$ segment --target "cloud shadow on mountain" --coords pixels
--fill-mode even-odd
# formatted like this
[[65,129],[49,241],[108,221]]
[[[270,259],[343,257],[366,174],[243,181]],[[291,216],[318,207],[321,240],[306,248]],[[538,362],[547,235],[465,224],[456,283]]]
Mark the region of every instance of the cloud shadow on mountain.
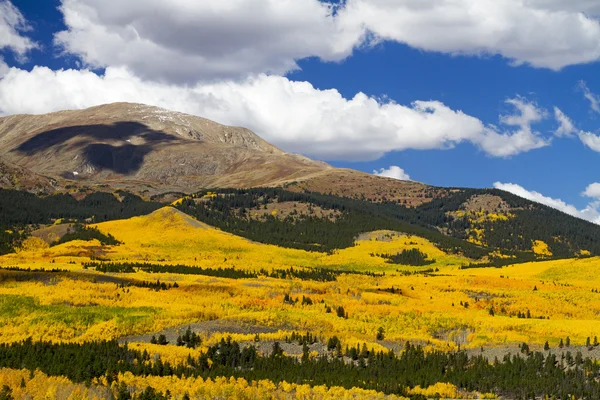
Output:
[[[152,130],[147,125],[136,122],[118,122],[113,124],[80,125],[54,129],[42,132],[22,143],[15,151],[32,156],[50,149],[65,150],[81,148],[81,153],[92,166],[99,170],[110,170],[122,174],[129,174],[138,171],[143,164],[145,158],[157,145],[176,142],[181,140],[174,136],[161,131]],[[143,144],[135,145],[127,141],[134,138],[143,140]],[[114,143],[122,140],[125,143]]]

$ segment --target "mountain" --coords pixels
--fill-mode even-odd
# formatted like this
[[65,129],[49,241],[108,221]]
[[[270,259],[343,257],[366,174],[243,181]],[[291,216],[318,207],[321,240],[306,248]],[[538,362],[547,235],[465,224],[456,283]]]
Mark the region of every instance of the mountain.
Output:
[[203,118],[140,104],[116,103],[73,111],[63,111],[41,115],[17,115],[0,118],[0,163],[13,166],[12,171],[2,172],[2,187],[21,187],[10,182],[9,178],[28,175],[40,181],[55,182],[53,186],[90,186],[106,184],[140,193],[144,192],[157,193],[172,191],[189,192],[204,187],[229,187],[270,185],[331,169],[329,165],[298,155],[287,153],[268,143],[248,129],[225,126]]
[[[40,194],[70,194],[77,200],[83,200],[99,191],[114,193],[120,202],[123,198],[120,189],[164,203],[181,197],[181,193],[197,194],[178,206],[185,212],[220,228],[254,240],[290,247],[327,251],[350,246],[361,232],[382,229],[410,232],[427,238],[448,251],[464,254],[473,259],[487,258],[498,264],[520,260],[600,255],[600,227],[499,190],[432,187],[421,183],[380,177],[353,170],[334,168],[326,164],[280,150],[245,128],[225,126],[203,118],[139,104],[116,103],[73,111],[64,111],[41,115],[17,115],[0,118],[0,188],[22,190]],[[52,196],[48,199],[53,210],[71,206],[68,199]],[[52,222],[46,214],[34,223]],[[5,193],[9,203],[19,195]],[[207,198],[209,189],[221,195]],[[70,216],[54,210],[57,218]]]
[[296,191],[326,192],[340,196],[375,201],[400,200],[402,204],[414,206],[422,203],[435,195],[436,190],[423,184],[378,177],[358,171],[334,168],[322,162],[314,161],[300,155],[287,153],[268,143],[246,128],[225,126],[203,118],[140,104],[114,103],[81,110],[63,111],[41,115],[16,115],[0,118],[0,187],[27,190],[38,193],[51,193],[78,187],[81,191],[122,189],[143,195],[156,195],[169,192],[191,193],[206,188],[284,186]]

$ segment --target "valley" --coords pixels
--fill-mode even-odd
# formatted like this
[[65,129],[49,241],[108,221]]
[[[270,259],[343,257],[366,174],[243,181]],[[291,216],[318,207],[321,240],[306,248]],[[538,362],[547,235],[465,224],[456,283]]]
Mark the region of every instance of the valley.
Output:
[[[48,342],[82,344],[114,340],[176,367],[229,340],[255,349],[268,358],[275,343],[280,343],[286,357],[319,360],[323,357],[336,359],[336,349],[326,346],[332,337],[340,341],[344,362],[353,364],[348,348],[366,348],[370,352],[403,352],[407,343],[420,346],[426,353],[453,354],[460,350],[474,357],[503,357],[510,354],[528,358],[522,351],[523,343],[542,354],[558,353],[558,361],[579,354],[596,359],[600,304],[600,278],[596,275],[598,257],[527,262],[502,267],[476,266],[477,260],[447,252],[421,236],[385,229],[361,234],[349,247],[325,251],[306,251],[284,241],[284,247],[248,240],[201,222],[177,209],[184,200],[145,215],[88,225],[106,237],[113,237],[119,244],[104,245],[99,239],[75,240],[51,246],[40,241],[1,256],[0,317],[2,343]],[[241,398],[293,395],[326,398],[352,394],[366,398],[385,396],[370,385],[332,389],[313,384],[251,382],[250,375],[241,374],[238,378],[185,378],[171,394],[188,392],[201,393],[240,393]],[[43,382],[70,393],[105,393],[111,382],[99,375],[91,380],[91,386],[81,386],[74,377],[56,382],[52,370],[42,369],[24,380],[27,389]],[[475,394],[476,388],[466,392],[457,380],[443,385],[432,381],[424,387],[409,387],[396,394],[413,397],[419,393],[466,398]],[[174,377],[142,377],[124,370],[118,373],[118,381],[134,387],[171,388]],[[383,256],[413,249],[419,250],[430,263],[424,266],[393,264]],[[176,345],[178,339],[189,327],[202,344],[194,349]],[[6,379],[22,376],[18,368],[5,371]],[[291,337],[311,334],[308,344]],[[481,396],[496,397],[487,390],[480,390]],[[11,367],[0,356],[0,367]],[[165,344],[153,343],[164,334]],[[386,396],[392,396],[396,390],[385,389]],[[299,212],[297,222],[309,217]],[[513,393],[507,387],[498,393]]]

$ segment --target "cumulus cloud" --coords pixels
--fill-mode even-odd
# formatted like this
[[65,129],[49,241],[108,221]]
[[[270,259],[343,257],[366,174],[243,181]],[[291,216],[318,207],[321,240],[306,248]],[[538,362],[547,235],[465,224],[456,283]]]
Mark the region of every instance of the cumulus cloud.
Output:
[[140,79],[126,69],[109,67],[102,76],[88,70],[67,70],[53,71],[44,67],[35,67],[31,72],[12,67],[0,82],[0,114],[42,113],[64,109],[75,109],[119,101],[140,102],[205,117],[222,123],[248,127],[267,140],[287,150],[327,160],[368,160],[377,159],[387,152],[409,149],[446,149],[465,142],[470,142],[492,156],[504,157],[548,145],[547,141],[530,127],[543,117],[543,112],[521,98],[507,100],[516,110],[514,114],[502,116],[501,123],[507,127],[503,130],[486,125],[482,121],[459,110],[453,110],[439,101],[416,101],[409,105],[379,101],[360,92],[350,99],[344,98],[336,89],[322,90],[314,88],[310,83],[291,81],[285,77],[261,75],[238,82],[228,81],[190,86],[160,83]]
[[574,133],[578,133],[578,130],[571,119],[561,111],[558,107],[554,107],[554,112],[555,118],[559,124],[559,126],[555,132],[555,135],[559,137],[572,137]]
[[588,100],[590,104],[590,108],[596,113],[600,113],[600,96],[597,95],[590,90],[585,81],[580,81],[578,87],[583,91],[584,97]]
[[[23,34],[31,29],[20,11],[8,0],[0,0],[0,50],[4,49],[8,49],[14,52],[18,58],[23,59],[28,51],[37,47],[37,44]],[[0,65],[0,72],[2,72],[2,65]],[[4,63],[0,59],[0,64]]]
[[9,71],[9,67],[0,56],[0,79]]
[[600,183],[591,183],[582,194],[585,196],[593,198],[600,199]]
[[177,82],[195,82],[199,80],[242,78],[252,74],[267,73],[281,74],[297,68],[296,60],[308,57],[318,57],[327,61],[338,61],[350,55],[354,46],[359,45],[364,32],[361,26],[346,26],[334,16],[335,6],[316,0],[231,0],[227,1],[157,0],[62,0],[61,9],[67,29],[56,34],[55,42],[67,52],[78,55],[87,64],[96,67],[116,66],[129,68],[139,77]]
[[[501,190],[506,191],[518,196],[556,209],[572,216],[598,224],[600,224],[600,201],[596,200],[588,204],[586,208],[580,210],[576,207],[561,200],[552,198],[535,191],[530,191],[517,184],[495,182],[494,187]],[[583,194],[586,196],[598,199],[600,194],[600,184],[594,183],[589,186]]]
[[378,176],[391,178],[399,180],[404,180],[406,181],[411,180],[409,175],[403,169],[398,166],[391,166],[387,169],[381,168],[379,171],[375,170],[373,172],[374,175]]
[[308,57],[318,57],[327,61],[339,61],[350,55],[355,48],[383,41],[396,41],[422,50],[461,55],[501,55],[513,63],[555,69],[570,65],[592,62],[600,58],[600,23],[596,17],[599,7],[591,1],[541,0],[420,0],[348,0],[335,4],[318,0],[235,0],[216,2],[184,0],[127,0],[62,0],[61,8],[67,30],[57,33],[54,41],[66,52],[79,56],[87,65],[95,67],[126,67],[142,78],[164,81],[194,83],[200,80],[223,79],[245,79],[249,74],[270,73],[281,74],[297,68],[296,60]]
[[346,8],[340,12],[349,24],[362,24],[382,40],[393,40],[424,50],[455,54],[481,55],[498,54],[510,59],[515,65],[524,64],[558,70],[568,65],[597,61],[600,56],[600,24],[598,20],[580,11],[598,11],[597,5],[581,1],[571,2],[564,0],[551,2],[539,0],[457,0],[451,1],[429,0],[416,1],[408,0],[348,0]]

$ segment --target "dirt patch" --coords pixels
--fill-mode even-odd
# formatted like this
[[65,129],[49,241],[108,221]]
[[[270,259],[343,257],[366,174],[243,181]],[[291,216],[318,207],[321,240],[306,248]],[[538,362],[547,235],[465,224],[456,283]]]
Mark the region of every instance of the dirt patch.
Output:
[[166,337],[168,342],[173,344],[176,343],[177,337],[185,333],[189,326],[191,331],[204,337],[209,337],[216,333],[249,334],[273,333],[286,328],[280,327],[267,327],[248,323],[244,321],[228,320],[214,320],[210,321],[205,321],[181,325],[176,327],[168,328],[162,331],[158,332],[149,333],[141,335],[129,336],[119,339],[119,343],[132,342],[150,342],[152,336],[157,336],[163,333]]
[[495,295],[494,295],[490,293],[482,291],[475,291],[465,290],[464,293],[470,298],[476,302],[481,301],[479,300],[485,301],[489,301],[499,296]]
[[[336,221],[343,214],[337,210],[331,210],[322,208],[316,205],[300,202],[276,202],[261,206],[259,207],[246,210],[246,215],[253,220],[260,220],[265,218],[268,216],[273,216],[282,220],[289,217],[296,220],[308,217],[315,217],[321,219],[327,219],[331,221]],[[239,213],[239,209],[235,210]]]
[[70,229],[75,225],[71,223],[66,224],[52,225],[36,230],[31,233],[32,236],[37,237],[43,240],[47,243],[51,245],[58,242],[64,235],[68,233]]
[[500,213],[506,213],[511,209],[508,203],[505,202],[501,197],[488,194],[483,194],[481,195],[476,195],[471,197],[468,201],[464,203],[464,207],[466,211],[471,212],[485,211],[489,212]]
[[[240,347],[254,346],[258,352],[264,355],[268,355],[272,353],[275,341],[260,341],[258,342],[240,342]],[[301,356],[303,352],[303,346],[296,342],[288,343],[284,341],[278,341],[281,348],[288,356]],[[320,355],[330,355],[333,353],[327,350],[327,346],[322,343],[318,342],[313,344],[308,344],[309,353],[314,352],[318,353]]]
[[[377,232],[369,232],[363,233],[358,236],[357,240],[372,240],[384,242],[391,242],[395,238],[407,236],[406,234],[398,232],[390,231],[379,231]],[[414,244],[417,245],[416,241]]]
[[[560,362],[564,355],[566,364],[567,353],[570,352],[573,359],[579,351],[581,353],[584,359],[589,358],[595,360],[600,360],[600,346],[592,347],[588,348],[584,346],[574,346],[559,348],[558,347],[550,348],[550,350],[544,350],[542,346],[534,346],[530,345],[529,347],[531,352],[540,352],[546,355],[554,354],[559,362]],[[467,354],[471,356],[478,356],[480,355],[492,362],[496,358],[501,361],[506,355],[513,356],[526,357],[527,355],[522,353],[520,348],[521,344],[512,344],[514,345],[499,347],[485,347],[477,349],[470,349],[466,350]]]
[[408,207],[415,207],[431,201],[435,198],[442,197],[447,193],[446,189],[432,187],[413,181],[404,181],[376,176],[346,169],[330,169],[299,180],[287,182],[282,186],[287,190],[298,192],[316,192],[378,203],[385,202],[393,202]]

